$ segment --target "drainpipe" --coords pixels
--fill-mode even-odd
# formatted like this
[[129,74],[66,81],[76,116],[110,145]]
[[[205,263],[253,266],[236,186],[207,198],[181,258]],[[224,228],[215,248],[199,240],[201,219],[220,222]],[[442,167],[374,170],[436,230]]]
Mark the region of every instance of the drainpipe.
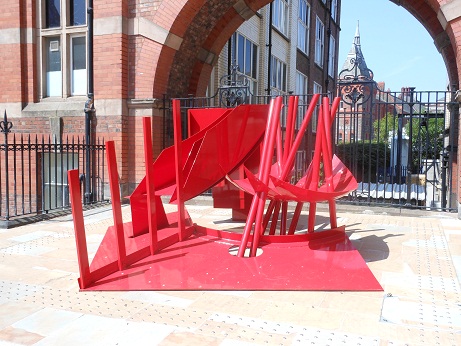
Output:
[[88,34],[87,35],[87,59],[88,63],[87,74],[87,87],[88,89],[87,100],[85,104],[85,141],[86,145],[85,178],[85,186],[84,203],[88,204],[92,202],[91,182],[91,151],[90,146],[91,142],[91,120],[95,112],[94,105],[94,88],[93,71],[94,67],[93,60],[93,0],[88,0],[87,15]]
[[325,17],[325,21],[326,23],[328,17],[328,25],[326,33],[327,33],[326,38],[326,49],[324,59],[325,68],[323,69],[324,73],[324,89],[326,93],[328,93],[329,79],[329,57],[330,47],[331,25],[331,6],[332,0],[330,0],[329,3],[329,7],[328,11],[324,12],[326,13]]
[[266,88],[267,95],[271,96],[270,95],[271,89],[271,65],[272,59],[271,61],[272,49],[272,32],[273,12],[273,2],[270,3],[269,12],[269,36],[268,38],[269,42],[266,46],[268,47],[268,67],[267,71],[268,75],[267,90]]
[[232,35],[231,37],[228,41],[228,60],[227,64],[228,72],[227,74],[230,75],[232,71],[231,69],[232,65]]

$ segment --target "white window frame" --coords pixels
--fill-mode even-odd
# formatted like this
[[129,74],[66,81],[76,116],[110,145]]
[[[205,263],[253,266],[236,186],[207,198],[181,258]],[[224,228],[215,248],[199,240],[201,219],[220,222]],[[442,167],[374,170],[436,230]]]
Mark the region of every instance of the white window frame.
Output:
[[[315,109],[312,118],[313,132],[315,132],[317,131],[318,119],[318,110],[322,102],[322,95],[319,99],[318,104]],[[315,82],[314,81],[313,88],[313,94],[322,94],[322,89],[323,89],[321,85]]]
[[307,104],[308,84],[308,77],[296,70],[296,75],[295,94],[299,96],[298,105],[298,113],[297,117],[296,128],[299,129],[302,123],[306,109]]
[[337,13],[338,11],[337,6],[338,8],[337,4],[337,0],[332,0],[331,5],[331,15],[332,19],[336,22],[337,18]]
[[297,47],[303,52],[307,55],[309,54],[309,42],[310,34],[309,36],[310,22],[310,6],[306,0],[299,0],[298,17],[298,26]]
[[[258,66],[259,60],[258,56],[259,52],[259,48],[258,45],[239,32],[236,32],[232,37],[232,61],[235,61],[237,63],[239,72],[246,76],[250,81],[250,91],[254,96],[257,92],[258,72]],[[240,38],[243,40],[243,66],[240,66],[239,61],[240,48],[238,43]],[[246,63],[249,57],[250,65],[249,70],[250,74],[248,74],[248,67]],[[248,46],[250,47],[249,52],[248,50]]]
[[[59,0],[60,6],[60,25],[55,27],[46,27],[47,6],[48,0],[39,0],[39,29],[37,30],[39,38],[37,41],[38,53],[40,86],[40,99],[51,98],[65,98],[73,96],[83,96],[87,94],[86,78],[80,83],[85,83],[84,92],[83,87],[78,89],[78,92],[73,93],[73,81],[72,60],[72,40],[76,37],[85,37],[85,47],[86,49],[87,36],[86,11],[85,12],[85,24],[71,25],[71,20],[70,16],[71,10],[71,0]],[[59,46],[61,62],[61,79],[55,87],[48,85],[51,81],[47,73],[48,39],[54,37],[59,38],[60,43]],[[86,70],[88,65],[87,58],[87,53],[85,49],[85,72],[79,71],[86,76]],[[86,0],[84,0],[85,11],[87,9]],[[49,90],[56,90],[51,96]]]
[[288,22],[289,4],[289,0],[274,0],[273,3],[273,26],[279,30],[283,35],[287,36],[288,34]]
[[273,55],[271,57],[271,74],[270,78],[271,84],[271,89],[277,94],[282,94],[286,93],[287,89],[287,64]]
[[[69,37],[71,42],[70,45],[70,62],[69,66],[70,80],[71,81],[70,86],[70,92],[72,96],[81,95],[87,95],[87,76],[86,45],[86,36],[80,35],[73,35]],[[77,69],[79,70],[74,69],[74,45],[73,43],[74,39],[82,38],[82,36],[85,40],[85,69]]]
[[324,61],[324,48],[325,32],[325,28],[323,23],[317,15],[316,17],[316,32],[315,53],[315,60],[314,58],[315,63],[321,67],[323,67]]
[[328,68],[328,75],[333,78],[334,78],[335,72],[335,64],[336,46],[336,42],[335,38],[331,35],[330,34],[329,43],[329,49]]

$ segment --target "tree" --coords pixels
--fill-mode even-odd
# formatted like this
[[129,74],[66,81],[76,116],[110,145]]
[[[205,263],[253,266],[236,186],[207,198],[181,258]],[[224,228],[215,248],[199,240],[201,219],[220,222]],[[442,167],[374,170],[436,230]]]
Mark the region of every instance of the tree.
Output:
[[373,122],[373,141],[380,143],[389,143],[389,139],[397,135],[398,127],[398,117],[388,112],[384,117],[378,119]]
[[[412,128],[412,148],[413,164],[414,168],[421,166],[426,159],[438,159],[443,148],[444,117],[430,117],[423,114],[420,115],[414,115],[411,123],[407,117],[403,119],[404,125],[402,131],[402,136],[408,138],[410,131],[410,125]],[[379,119],[373,122],[373,142],[391,144],[390,140],[398,135],[398,116],[387,113],[386,116]]]
[[[413,165],[417,166],[421,165],[423,160],[430,159],[438,159],[443,149],[444,118],[442,117],[430,118],[422,116],[422,117],[413,118],[412,123],[412,141],[413,161]],[[406,133],[410,134],[410,121],[405,125]]]

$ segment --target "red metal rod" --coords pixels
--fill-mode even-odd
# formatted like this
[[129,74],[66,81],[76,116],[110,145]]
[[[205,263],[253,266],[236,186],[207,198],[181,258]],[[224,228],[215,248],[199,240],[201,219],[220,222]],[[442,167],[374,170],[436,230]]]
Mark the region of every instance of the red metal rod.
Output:
[[337,224],[336,209],[336,202],[333,198],[328,201],[329,205],[330,221],[330,225],[332,229],[337,228]]
[[290,151],[286,161],[281,177],[282,180],[285,180],[292,168],[295,156],[300,144],[301,144],[303,137],[311,118],[317,104],[318,100],[320,96],[319,94],[315,94],[312,98],[300,128],[293,144],[290,149]]
[[324,97],[322,106],[323,108],[325,132],[324,133],[325,138],[327,146],[326,149],[326,156],[330,161],[332,157],[332,151],[331,130],[331,113],[329,105],[329,99],[326,97]]
[[311,202],[309,206],[308,226],[308,233],[310,233],[314,232],[315,221],[316,215],[316,204],[315,202]]
[[[253,227],[253,223],[256,217],[257,211],[259,207],[260,194],[259,192],[255,192],[243,232],[243,233],[239,249],[236,257],[243,257],[248,243],[251,231]],[[260,164],[260,169],[258,179],[260,179],[267,171],[267,166],[263,160],[268,154],[268,149],[270,138],[272,124],[275,120],[275,117],[272,115],[274,111],[275,103],[275,99],[272,99],[270,103],[268,118],[265,134],[262,146]],[[256,223],[255,228],[256,230]]]
[[278,221],[279,214],[281,205],[280,201],[276,201],[278,202],[275,202],[275,206],[274,211],[272,217],[272,221],[270,229],[269,235],[274,235],[275,233]]
[[185,240],[186,236],[185,231],[185,209],[182,194],[183,187],[184,185],[182,161],[182,132],[181,123],[180,100],[174,99],[172,102],[173,113],[174,131],[175,162],[176,187],[176,191],[178,210],[178,234],[180,241]]
[[331,145],[331,136],[329,136],[330,111],[329,106],[329,100],[325,97],[323,100],[322,108],[323,110],[323,116],[322,149],[322,153],[324,177],[324,183],[327,187],[327,191],[333,191],[332,180],[332,168]]
[[312,169],[310,175],[305,178],[309,179],[309,189],[314,191],[318,189],[320,170],[320,164],[322,152],[321,149],[322,145],[323,129],[323,112],[321,107],[319,110],[318,124],[317,127],[316,140],[314,149],[314,156],[311,165]]
[[282,211],[281,222],[280,231],[280,235],[286,235],[287,217],[288,206],[288,202],[287,201],[283,201],[282,204]]
[[[263,152],[263,157],[261,158],[262,168],[260,179],[265,186],[268,186],[270,169],[273,155],[273,150],[277,129],[279,125],[280,113],[282,105],[282,97],[277,97],[274,102],[274,106],[269,116],[274,119],[270,122],[269,138],[268,142],[264,143],[265,149]],[[262,234],[262,219],[266,197],[266,193],[264,191],[260,193],[258,210],[256,212],[255,227],[251,249],[250,256],[255,256],[259,242],[260,235]]]
[[282,139],[281,128],[282,127],[278,126],[276,136],[276,150],[277,158],[276,156],[278,169],[279,170],[279,174],[281,174],[281,172],[283,164],[283,156]]
[[255,226],[254,232],[253,235],[253,239],[251,245],[250,257],[252,257],[256,256],[258,245],[259,247],[259,240],[262,230],[262,219],[264,207],[266,199],[265,193],[263,192],[260,197],[258,203],[258,207],[256,211]]
[[287,120],[285,137],[283,159],[282,163],[284,166],[288,158],[289,152],[290,152],[293,140],[294,129],[296,121],[296,117],[299,97],[297,96],[290,96],[289,101],[287,116]]
[[273,200],[271,200],[266,211],[266,213],[264,217],[263,224],[262,226],[264,231],[265,231],[269,222],[269,221],[271,218],[272,213],[276,204],[277,203]]
[[150,246],[151,256],[155,253],[157,245],[157,223],[156,214],[155,191],[154,181],[153,160],[152,142],[151,123],[151,119],[148,117],[143,117],[144,152],[146,178],[147,200],[147,204],[148,222],[150,238]]
[[248,242],[255,218],[256,212],[258,205],[258,196],[255,192],[255,194],[253,197],[244,229],[239,249],[237,255],[237,257],[244,257],[245,251],[247,247]]
[[87,288],[92,282],[92,280],[89,265],[88,253],[86,239],[82,203],[78,170],[68,170],[68,180],[69,184],[70,200],[72,211],[74,229],[77,251],[78,262],[80,275],[78,282],[81,289]]
[[299,219],[300,215],[302,210],[303,204],[302,202],[298,202],[295,209],[290,226],[288,233],[288,235],[293,235],[295,232]]
[[114,225],[116,233],[116,240],[118,255],[118,264],[119,270],[123,270],[126,265],[126,252],[124,236],[124,232],[121,208],[121,204],[119,182],[119,178],[116,159],[114,141],[106,141],[106,149],[107,163],[109,179]]

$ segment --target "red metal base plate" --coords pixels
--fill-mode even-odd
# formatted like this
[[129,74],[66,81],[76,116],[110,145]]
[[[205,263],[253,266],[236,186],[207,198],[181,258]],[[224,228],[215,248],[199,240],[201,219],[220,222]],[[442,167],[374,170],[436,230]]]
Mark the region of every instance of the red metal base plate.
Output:
[[[262,252],[259,256],[250,258],[239,258],[229,253],[229,248],[239,246],[239,241],[229,239],[229,233],[205,229],[197,226],[195,231],[188,239],[165,248],[153,256],[145,257],[121,272],[116,272],[92,284],[87,290],[99,291],[122,290],[334,290],[381,291],[382,287],[376,279],[359,253],[355,248],[343,230],[322,231],[313,235],[305,235],[302,242],[298,236],[291,236],[294,241],[287,237],[281,242],[272,242],[270,237],[262,238],[261,247]],[[101,247],[110,248],[111,244],[103,244],[110,241],[111,237],[106,236]]]

